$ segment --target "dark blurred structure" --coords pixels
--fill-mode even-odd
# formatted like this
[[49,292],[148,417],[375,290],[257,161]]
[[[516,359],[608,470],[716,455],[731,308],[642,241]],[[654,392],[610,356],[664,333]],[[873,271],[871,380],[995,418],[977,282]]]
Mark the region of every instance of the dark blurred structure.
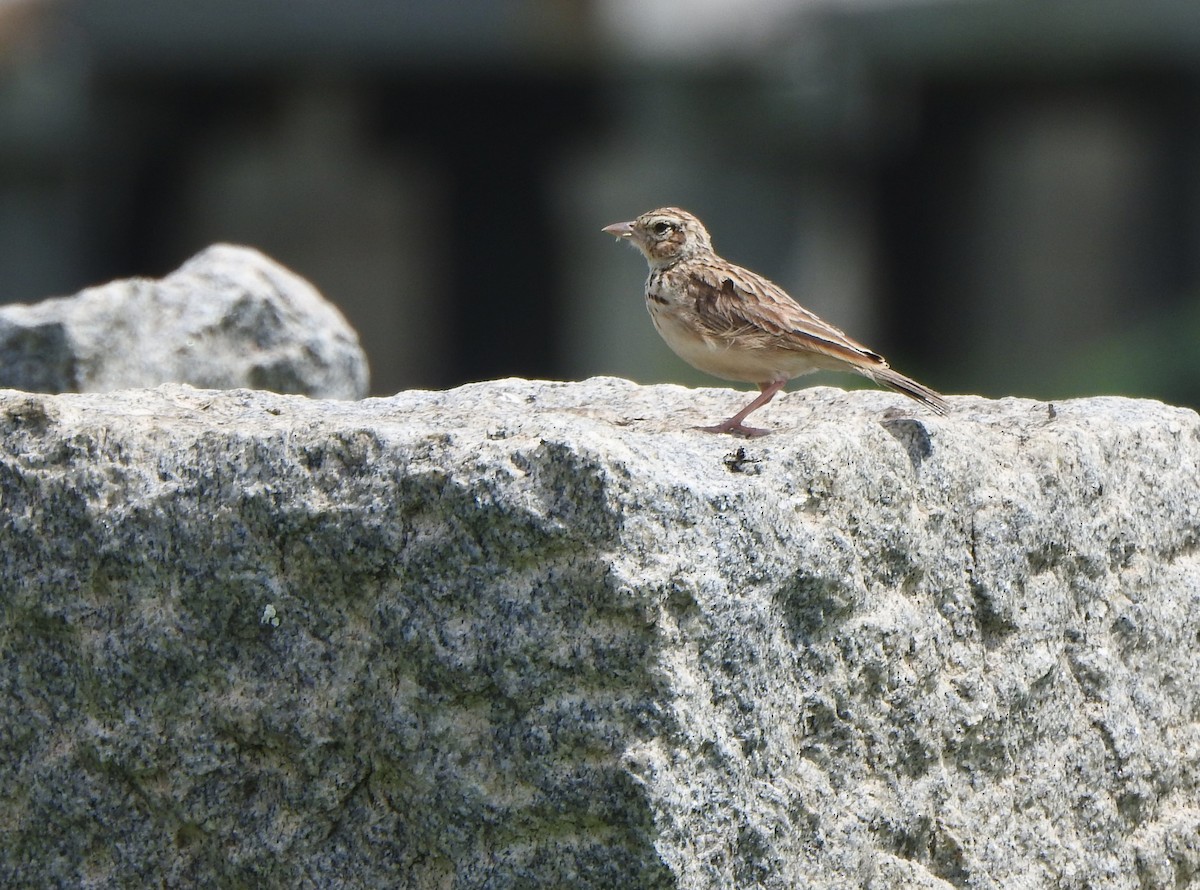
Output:
[[206,244],[219,240],[253,244],[306,276],[346,311],[372,357],[374,390],[380,392],[509,374],[550,374],[557,365],[555,300],[562,292],[548,184],[555,157],[596,123],[596,78],[576,44],[584,33],[572,4],[354,2],[334,4],[254,0],[83,0],[44,6],[37,49],[26,66],[12,65],[0,110],[10,136],[0,156],[0,203],[13,208],[5,220],[26,237],[8,240],[0,275],[3,298],[32,300],[117,276],[165,273]]
[[828,54],[866,60],[860,75],[873,85],[867,91],[853,83],[844,95],[873,95],[877,102],[866,123],[876,134],[871,192],[878,225],[882,281],[892,331],[971,391],[1041,395],[1129,393],[1200,405],[1200,302],[1200,9],[1195,4],[1067,2],[1041,5],[1002,3],[893,7],[865,15],[829,15],[821,30]]
[[251,243],[307,277],[348,313],[371,357],[375,392],[507,375],[573,377],[600,373],[701,383],[658,343],[641,306],[642,260],[599,235],[599,227],[664,203],[684,205],[706,220],[722,253],[775,278],[803,302],[888,355],[899,368],[943,390],[1054,397],[1111,391],[1200,405],[1200,150],[1193,122],[1200,99],[1200,7],[1162,1],[1040,4],[985,0],[876,4],[763,0],[739,4],[674,0],[492,0],[322,3],[291,0],[0,0],[0,299],[32,301],[118,276],[165,273],[214,240]]

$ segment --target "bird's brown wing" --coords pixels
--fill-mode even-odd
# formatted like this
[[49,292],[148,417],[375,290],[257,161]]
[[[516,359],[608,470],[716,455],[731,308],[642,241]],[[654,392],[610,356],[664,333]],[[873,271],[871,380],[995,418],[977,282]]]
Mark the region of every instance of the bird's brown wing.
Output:
[[723,263],[693,263],[688,278],[688,294],[698,319],[714,337],[736,337],[744,342],[748,340],[767,348],[785,348],[819,353],[863,369],[887,367],[885,359],[793,301],[783,289],[766,279],[746,269]]

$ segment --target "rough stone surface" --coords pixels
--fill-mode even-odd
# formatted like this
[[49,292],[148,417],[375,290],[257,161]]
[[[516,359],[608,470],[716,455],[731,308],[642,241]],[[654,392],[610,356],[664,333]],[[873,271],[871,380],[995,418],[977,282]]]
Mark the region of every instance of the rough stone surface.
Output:
[[324,398],[355,399],[367,394],[368,368],[356,334],[341,314],[303,279],[251,248],[214,244],[165,278],[120,280],[68,297],[49,299],[37,304],[0,306],[0,386],[34,392],[101,392],[175,382],[216,389],[245,387]]
[[1200,868],[1200,419],[1188,410],[1113,398],[1047,403],[956,398],[950,417],[931,417],[888,393],[811,389],[780,398],[759,417],[780,432],[749,443],[687,429],[730,413],[745,394],[599,380],[576,384],[507,381],[351,403],[179,387],[100,395],[0,396],[0,588],[2,592],[0,883],[5,886],[219,886],[465,888],[1131,888],[1196,886]]

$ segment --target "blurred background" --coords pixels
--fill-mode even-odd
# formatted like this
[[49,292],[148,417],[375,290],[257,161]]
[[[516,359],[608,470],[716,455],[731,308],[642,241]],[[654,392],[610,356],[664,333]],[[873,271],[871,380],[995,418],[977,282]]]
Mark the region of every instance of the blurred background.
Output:
[[657,338],[641,305],[645,261],[598,230],[663,204],[683,205],[705,220],[719,252],[774,279],[810,308],[887,356],[895,367],[944,392],[1041,397],[1129,393],[1200,406],[1200,4],[1163,0],[738,0],[203,0],[0,0],[0,302],[31,302],[123,276],[162,276],[215,240],[253,245],[308,278],[350,318],[369,353],[374,394],[510,375],[570,379],[605,373],[647,382],[716,383],[684,366]]

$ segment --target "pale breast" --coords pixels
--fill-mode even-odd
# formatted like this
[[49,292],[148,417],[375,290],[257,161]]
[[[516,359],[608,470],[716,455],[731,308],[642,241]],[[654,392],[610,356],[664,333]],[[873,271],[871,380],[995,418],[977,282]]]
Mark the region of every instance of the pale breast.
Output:
[[792,349],[740,344],[737,338],[717,338],[701,336],[695,324],[689,322],[686,316],[670,304],[648,297],[647,308],[657,331],[670,348],[682,359],[697,369],[722,379],[754,383],[763,383],[781,379],[790,379],[823,368],[837,368],[841,363],[818,354]]

